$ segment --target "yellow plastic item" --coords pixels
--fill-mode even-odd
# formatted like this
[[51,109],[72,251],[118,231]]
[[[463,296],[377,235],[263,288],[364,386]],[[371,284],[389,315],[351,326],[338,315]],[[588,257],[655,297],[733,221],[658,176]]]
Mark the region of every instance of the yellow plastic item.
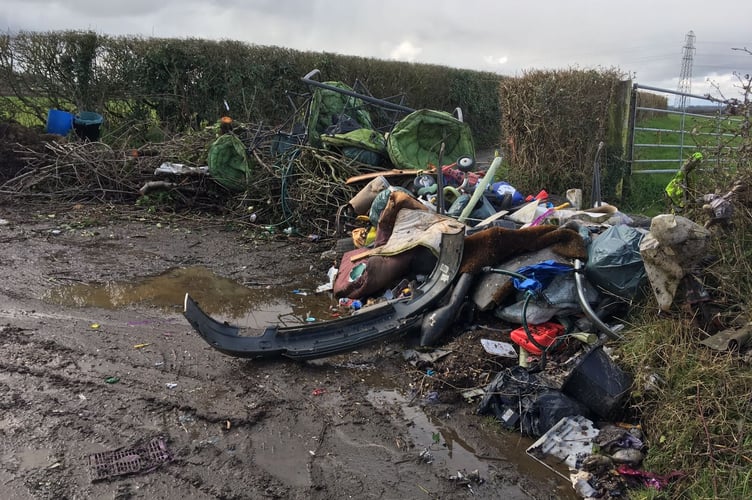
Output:
[[362,228],[356,228],[352,230],[352,236],[353,242],[356,248],[361,248],[370,244],[375,241],[376,235],[376,227],[370,227],[370,229]]
[[366,246],[369,245],[375,241],[376,237],[377,231],[376,227],[371,227],[368,232],[366,238]]

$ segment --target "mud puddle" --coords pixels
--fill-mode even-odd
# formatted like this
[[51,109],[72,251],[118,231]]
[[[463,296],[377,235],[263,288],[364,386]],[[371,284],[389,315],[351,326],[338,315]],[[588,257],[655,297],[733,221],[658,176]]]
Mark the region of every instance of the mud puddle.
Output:
[[[363,370],[361,380],[370,387],[365,398],[376,408],[389,408],[396,418],[407,420],[406,429],[415,447],[414,452],[422,461],[448,470],[452,478],[463,484],[468,482],[468,489],[478,486],[473,478],[477,477],[486,480],[513,469],[517,475],[540,485],[549,484],[558,498],[574,498],[567,483],[556,479],[552,481],[551,470],[528,455],[525,450],[536,440],[519,434],[477,430],[466,435],[461,423],[456,426],[452,423],[465,417],[452,415],[450,407],[445,415],[433,415],[423,407],[434,404],[431,399],[417,399],[395,387],[393,381],[378,370]],[[530,498],[529,494],[517,485],[506,484],[502,487],[505,498]],[[484,442],[486,451],[477,450],[471,443],[479,438]]]
[[260,328],[278,324],[289,326],[333,319],[333,307],[337,304],[329,292],[315,293],[315,289],[322,283],[299,282],[296,289],[272,285],[261,288],[250,288],[230,279],[219,276],[203,266],[170,269],[164,273],[127,282],[79,283],[61,286],[48,290],[41,299],[49,303],[69,307],[95,307],[114,310],[137,305],[154,307],[174,313],[182,312],[185,294],[189,293],[206,313],[221,321],[226,321],[242,328]]
[[476,457],[473,448],[463,441],[453,429],[444,426],[430,417],[417,406],[413,406],[410,401],[396,390],[370,390],[367,395],[368,401],[376,407],[394,407],[399,408],[404,418],[409,421],[408,430],[417,451],[421,452],[421,457],[427,464],[435,461],[442,463],[449,469],[469,472],[477,470],[486,477],[488,470],[488,463]]
[[508,438],[500,435],[493,439],[496,448],[503,452],[503,456],[489,456],[479,455],[473,447],[466,442],[457,430],[438,419],[430,416],[422,410],[420,406],[409,400],[397,390],[373,389],[367,393],[367,398],[375,407],[386,407],[399,408],[403,417],[410,422],[408,429],[411,438],[424,461],[445,466],[448,470],[459,472],[466,476],[477,470],[481,478],[487,478],[504,463],[514,463],[526,477],[544,481],[550,481],[550,474],[524,452],[533,441],[520,437]]

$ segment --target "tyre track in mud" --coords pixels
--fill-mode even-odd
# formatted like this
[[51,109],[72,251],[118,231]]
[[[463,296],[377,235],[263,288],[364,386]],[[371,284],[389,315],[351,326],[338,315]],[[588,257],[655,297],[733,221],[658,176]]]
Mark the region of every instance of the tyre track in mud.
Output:
[[[94,336],[93,351],[68,347],[31,329],[22,330],[4,327],[2,338],[4,358],[0,365],[3,383],[14,411],[15,425],[4,425],[10,444],[17,435],[16,447],[33,445],[37,441],[92,441],[112,450],[119,445],[106,438],[116,428],[119,434],[136,437],[168,433],[179,465],[182,456],[210,455],[196,462],[198,470],[183,477],[192,489],[201,484],[200,490],[212,496],[228,496],[227,482],[213,484],[210,477],[202,472],[208,464],[222,466],[239,459],[229,458],[219,463],[211,449],[226,444],[229,450],[237,446],[231,442],[250,442],[249,428],[265,418],[267,407],[289,403],[268,391],[254,387],[252,405],[241,404],[249,388],[229,390],[214,386],[197,365],[208,365],[207,358],[217,358],[209,349],[209,356],[193,356],[190,351],[173,348],[163,350],[157,357],[171,360],[163,363],[164,369],[154,367],[152,361],[144,359],[142,350],[134,351],[128,340],[104,323],[100,327],[108,331],[84,331],[83,335]],[[60,446],[50,451],[55,456],[77,454],[82,458],[85,450]],[[104,379],[113,374],[122,374],[118,384],[106,385]],[[161,386],[163,380],[175,381],[180,389],[170,390]],[[216,398],[210,392],[222,395],[220,408],[205,403]],[[244,470],[253,464],[240,459],[239,467]],[[76,476],[63,465],[57,471]],[[228,398],[240,404],[225,404]],[[83,484],[86,478],[78,477],[78,484]],[[55,490],[49,497],[65,492]],[[254,455],[250,452],[245,454],[250,461]],[[26,317],[39,318],[33,312]],[[172,427],[176,432],[163,432]],[[248,490],[246,484],[239,491]],[[124,420],[122,414],[132,417]]]
[[[1,363],[4,400],[14,409],[13,425],[3,425],[6,436],[6,446],[29,447],[38,442],[56,441],[60,444],[48,452],[55,457],[83,456],[96,450],[61,443],[91,442],[110,450],[119,446],[109,438],[116,428],[119,435],[145,438],[158,435],[167,435],[176,461],[160,470],[179,481],[192,498],[197,498],[195,488],[211,497],[230,497],[244,491],[253,491],[252,484],[244,484],[245,471],[234,485],[225,475],[221,481],[213,480],[207,469],[224,470],[230,463],[244,471],[253,468],[251,429],[267,417],[268,408],[281,403],[289,407],[289,402],[274,400],[256,391],[252,410],[245,404],[219,411],[202,403],[204,395],[195,393],[206,381],[199,377],[184,375],[179,378],[186,391],[180,395],[155,395],[148,382],[139,380],[104,386],[102,374],[94,370],[83,374],[78,366],[97,364],[86,354],[63,348],[50,341],[35,342],[24,339],[23,343],[4,350],[12,361]],[[86,482],[81,459],[69,465],[66,460],[55,471],[76,478],[79,486]],[[270,488],[284,495],[289,492],[270,477],[264,489]],[[67,496],[71,493],[61,488],[49,492],[49,498]],[[170,498],[169,493],[157,489],[155,497]],[[89,491],[95,498],[101,487],[94,484]],[[80,359],[77,367],[69,355],[75,355]],[[136,365],[120,364],[135,370],[144,368]],[[158,374],[146,373],[146,379],[156,379]],[[227,395],[238,400],[241,393]],[[131,418],[123,420],[122,413],[130,414]],[[35,491],[35,496],[45,491]]]
[[[375,453],[370,448],[386,436],[367,434],[373,423],[391,428],[391,421],[366,403],[349,405],[350,391],[346,387],[326,394],[318,401],[307,395],[295,400],[283,397],[296,384],[304,395],[320,384],[331,384],[332,372],[313,369],[322,381],[301,376],[299,365],[292,365],[292,379],[244,372],[236,389],[217,387],[203,374],[184,365],[206,364],[200,355],[187,358],[195,361],[182,364],[180,359],[165,369],[175,373],[180,393],[155,388],[154,381],[162,379],[165,371],[151,366],[138,355],[127,350],[129,342],[104,323],[107,333],[84,331],[83,335],[95,336],[96,342],[70,348],[33,330],[4,327],[1,338],[5,356],[1,364],[4,399],[14,410],[13,423],[5,422],[6,446],[31,449],[38,442],[42,450],[51,439],[59,444],[46,450],[48,455],[63,463],[54,472],[71,477],[79,487],[86,484],[83,456],[98,450],[92,446],[69,444],[83,442],[109,449],[119,446],[109,438],[113,431],[134,438],[168,434],[177,461],[159,470],[172,477],[194,498],[199,493],[214,497],[227,497],[251,491],[263,496],[312,497],[306,492],[315,491],[320,499],[330,497],[332,490],[325,485],[336,484],[340,493],[378,497],[397,492],[404,476],[413,476],[416,471],[400,472],[408,466],[395,464],[406,456],[398,450]],[[35,496],[50,498],[69,495],[70,480],[58,485],[53,481],[35,481],[36,475],[22,474]],[[237,477],[235,485],[224,476],[221,482],[213,480],[207,469],[225,470],[229,467],[241,470],[254,469],[254,484],[244,484],[245,473]],[[138,378],[123,377],[118,384],[106,385],[103,380],[112,373],[138,373]],[[243,362],[223,358],[232,373],[255,371],[239,365]],[[369,474],[394,478],[383,482],[352,480],[343,482],[340,478],[369,478]],[[441,483],[434,475],[428,486],[435,492]],[[86,490],[95,496],[102,486],[96,483]],[[284,452],[279,460],[269,458],[282,448]],[[389,450],[386,445],[376,444],[376,449]],[[217,401],[220,405],[205,404],[207,399]],[[278,364],[267,363],[265,368],[274,369]],[[96,356],[83,346],[99,352]],[[122,413],[132,416],[124,421]],[[242,403],[227,404],[228,400]]]
[[[174,491],[182,491],[191,498],[348,498],[387,498],[412,497],[424,489],[440,496],[458,494],[456,487],[445,480],[446,474],[416,459],[417,451],[410,447],[410,438],[394,424],[394,409],[373,407],[362,395],[368,388],[358,379],[341,380],[343,370],[335,367],[312,367],[295,363],[261,362],[257,366],[224,357],[219,360],[225,374],[186,370],[177,378],[181,392],[155,389],[155,383],[165,372],[127,350],[128,339],[121,339],[118,345],[102,348],[114,340],[102,338],[103,333],[85,331],[82,335],[96,335],[96,341],[74,349],[35,331],[4,327],[1,338],[6,357],[0,364],[5,395],[12,386],[9,398],[2,397],[14,407],[14,425],[4,425],[7,445],[19,449],[46,448],[49,459],[62,464],[52,471],[69,478],[60,483],[40,478],[39,470],[4,467],[4,472],[18,474],[34,498],[62,498],[77,490],[96,497],[111,488],[111,483],[87,484],[85,454],[123,445],[113,435],[129,437],[131,442],[159,435],[167,436],[176,460],[151,475],[136,479],[140,492],[175,499]],[[104,377],[112,372],[140,374],[112,385],[103,384]],[[190,357],[197,365],[207,366],[206,360],[217,356],[205,349]],[[234,376],[237,383],[229,387],[208,379]],[[314,388],[329,387],[321,396],[310,396]],[[152,479],[156,474],[172,478],[167,483]],[[211,471],[224,471],[220,481]],[[51,441],[57,444],[51,448],[44,447]],[[165,369],[178,371],[177,364]],[[111,327],[106,335],[116,336]],[[120,357],[112,353],[125,350]]]

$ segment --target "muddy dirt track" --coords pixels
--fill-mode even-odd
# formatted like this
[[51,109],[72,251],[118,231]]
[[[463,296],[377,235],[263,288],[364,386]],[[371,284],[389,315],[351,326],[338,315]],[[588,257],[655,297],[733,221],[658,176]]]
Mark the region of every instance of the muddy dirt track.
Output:
[[[3,499],[146,498],[152,499],[253,498],[319,499],[374,498],[570,498],[572,489],[560,478],[523,453],[531,441],[498,429],[491,420],[475,415],[475,405],[456,400],[425,404],[422,398],[409,399],[421,375],[401,355],[411,341],[405,338],[363,348],[354,353],[303,363],[286,360],[252,361],[231,358],[211,349],[183,319],[181,299],[152,295],[145,301],[60,303],[55,294],[74,286],[98,285],[104,291],[110,283],[132,283],[178,269],[206,269],[243,287],[266,294],[298,287],[297,283],[323,283],[332,260],[321,256],[333,242],[281,237],[257,238],[213,218],[144,216],[144,212],[104,206],[43,205],[21,206],[0,203],[0,484]],[[122,449],[142,452],[132,474],[96,480],[96,468],[115,459],[104,452]],[[143,454],[146,446],[161,439],[168,450]]]

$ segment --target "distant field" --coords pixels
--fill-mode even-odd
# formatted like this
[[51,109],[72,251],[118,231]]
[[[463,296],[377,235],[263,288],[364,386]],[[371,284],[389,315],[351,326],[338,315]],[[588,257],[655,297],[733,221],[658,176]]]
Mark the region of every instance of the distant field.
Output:
[[46,122],[38,117],[35,112],[26,105],[19,99],[13,96],[2,96],[0,99],[0,120],[4,122],[13,120],[25,126],[30,127],[45,126]]

